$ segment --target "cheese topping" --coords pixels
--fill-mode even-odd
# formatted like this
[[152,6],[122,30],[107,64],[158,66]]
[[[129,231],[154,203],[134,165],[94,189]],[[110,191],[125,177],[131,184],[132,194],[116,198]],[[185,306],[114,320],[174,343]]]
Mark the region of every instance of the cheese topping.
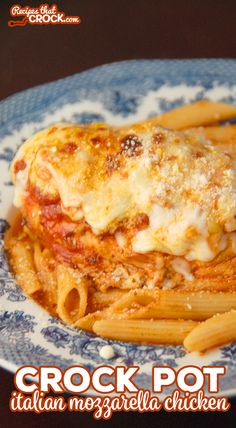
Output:
[[16,175],[16,183],[15,187],[14,198],[13,202],[16,207],[21,207],[25,197],[26,191],[25,191],[28,179],[29,162],[26,162],[25,167],[24,169],[18,171]]
[[121,248],[124,247],[126,247],[124,246],[128,243],[127,242],[126,238],[124,234],[120,232],[116,232],[115,234],[115,238],[117,243]]
[[[127,135],[117,133],[110,128],[100,124],[84,127],[80,126],[56,126],[40,133],[21,147],[13,163],[12,170],[16,188],[16,205],[23,206],[29,185],[35,186],[42,196],[60,198],[62,209],[74,222],[82,218],[90,225],[94,234],[114,233],[121,224],[131,230],[131,251],[139,253],[157,251],[184,257],[188,260],[210,261],[222,250],[228,235],[236,229],[236,177],[234,161],[228,155],[215,150],[213,145],[190,134],[170,131],[157,127],[148,130],[133,127]],[[148,216],[149,222],[142,230],[135,229],[134,220],[140,212]],[[18,159],[23,159],[28,167],[26,171],[18,171],[14,168]],[[117,241],[121,247],[127,243],[116,236]]]
[[192,275],[190,266],[188,262],[182,258],[175,258],[172,262],[172,266],[174,270],[184,276],[184,279],[188,281],[192,281],[194,278],[194,276]]

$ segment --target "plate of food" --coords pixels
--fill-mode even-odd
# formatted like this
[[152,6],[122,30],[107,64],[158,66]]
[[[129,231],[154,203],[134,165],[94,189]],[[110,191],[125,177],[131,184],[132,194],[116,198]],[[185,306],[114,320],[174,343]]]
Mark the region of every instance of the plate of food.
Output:
[[167,365],[177,369],[186,365],[224,365],[227,371],[220,384],[220,394],[235,395],[236,373],[236,169],[235,163],[236,151],[236,85],[235,80],[236,60],[135,60],[106,65],[16,94],[0,103],[0,159],[1,167],[0,190],[1,219],[0,292],[0,364],[11,371],[22,365],[55,365],[63,369],[73,365],[82,365],[92,370],[101,364],[141,366],[135,382],[144,389],[151,389],[152,366]]

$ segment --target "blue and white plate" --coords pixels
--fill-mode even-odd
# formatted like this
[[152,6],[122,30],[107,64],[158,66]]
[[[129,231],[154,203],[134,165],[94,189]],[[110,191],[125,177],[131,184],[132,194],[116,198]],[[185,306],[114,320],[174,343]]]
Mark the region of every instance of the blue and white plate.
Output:
[[[182,104],[205,98],[216,101],[224,101],[236,104],[236,60],[136,60],[105,65],[58,81],[33,88],[10,97],[0,103],[0,233],[2,238],[8,225],[13,196],[13,188],[9,174],[9,165],[19,145],[36,132],[56,122],[81,122],[85,123],[103,121],[116,125],[129,123],[152,116]],[[82,364],[92,369],[105,362],[98,352],[104,345],[111,342],[68,327],[49,315],[40,307],[22,293],[11,274],[3,248],[1,248],[0,257],[0,364],[5,368],[12,371],[22,365],[56,365],[64,369],[69,365]],[[140,370],[135,380],[142,388],[151,389],[151,373],[153,365],[167,365],[177,368],[188,364],[201,365],[225,365],[228,373],[221,379],[221,394],[230,395],[236,394],[236,343],[209,352],[202,356],[186,353],[181,346],[150,346],[136,345],[120,342],[112,342],[116,355],[108,364],[140,365]]]

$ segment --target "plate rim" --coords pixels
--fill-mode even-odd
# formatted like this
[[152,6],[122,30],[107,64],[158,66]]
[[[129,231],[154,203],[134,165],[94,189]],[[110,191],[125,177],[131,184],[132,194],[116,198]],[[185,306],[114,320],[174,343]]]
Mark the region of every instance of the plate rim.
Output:
[[[182,68],[183,65],[186,69],[186,73],[191,67],[191,73],[202,74],[204,73],[204,68],[214,65],[214,74],[222,68],[220,67],[230,67],[229,71],[231,75],[234,71],[236,74],[236,58],[203,58],[186,58],[180,59],[176,58],[172,59],[167,58],[162,59],[148,58],[132,59],[110,62],[86,69],[80,72],[77,72],[70,75],[47,82],[35,85],[31,87],[15,92],[0,100],[0,124],[3,125],[7,122],[1,119],[1,111],[6,109],[7,104],[14,102],[16,104],[21,103],[21,98],[26,96],[31,93],[36,93],[45,88],[53,88],[59,84],[69,82],[73,80],[75,82],[81,83],[80,80],[92,78],[94,74],[103,74],[104,69],[111,71],[114,68],[123,68],[130,65],[141,64],[146,65],[155,64],[161,67],[168,65],[176,66]],[[226,72],[224,69],[224,76]],[[194,71],[192,68],[194,65]],[[211,70],[207,71],[211,73]],[[97,82],[95,86],[97,87]],[[21,116],[19,115],[14,117]]]

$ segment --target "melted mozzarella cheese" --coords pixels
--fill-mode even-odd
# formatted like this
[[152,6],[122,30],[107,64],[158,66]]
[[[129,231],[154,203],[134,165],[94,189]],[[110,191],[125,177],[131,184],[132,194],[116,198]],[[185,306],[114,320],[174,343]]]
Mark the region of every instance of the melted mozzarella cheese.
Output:
[[207,238],[208,234],[205,217],[198,207],[186,207],[184,206],[179,209],[164,208],[154,204],[149,219],[149,227],[137,233],[133,241],[133,250],[136,252],[143,253],[156,250],[163,251],[175,255],[184,255],[190,260],[195,259],[204,261],[212,259],[214,255],[212,253],[207,242]]
[[117,243],[121,248],[125,247],[125,246],[127,242],[127,240],[125,236],[122,232],[116,232],[115,234],[115,238]]
[[189,263],[184,259],[182,258],[175,258],[172,262],[172,266],[174,270],[184,276],[184,279],[188,281],[192,281],[194,278],[194,276],[192,275]]
[[[214,149],[212,145],[192,136],[165,130],[157,127],[149,131],[140,131],[134,127],[131,131],[136,133],[135,141],[129,135],[127,153],[121,150],[120,140],[117,134],[110,135],[101,143],[95,131],[90,128],[68,127],[57,127],[55,131],[47,130],[39,134],[22,146],[14,162],[18,159],[24,159],[29,166],[26,173],[20,171],[12,174],[16,187],[16,202],[18,206],[24,204],[27,182],[31,182],[45,195],[59,195],[64,212],[75,221],[82,218],[91,226],[93,232],[98,235],[106,232],[114,233],[122,222],[129,226],[139,213],[143,213],[148,217],[149,223],[145,229],[138,231],[133,230],[132,246],[133,252],[144,253],[152,251],[163,252],[177,256],[184,256],[189,260],[210,261],[221,251],[225,236],[235,228],[236,202],[236,181],[235,166],[232,159]],[[155,133],[162,134],[161,142],[155,143]],[[76,148],[73,153],[62,148],[66,145]],[[138,142],[138,152],[132,152],[132,146]],[[107,171],[107,159],[113,167],[112,171]],[[214,247],[210,239],[213,234],[214,238]]]
[[123,218],[129,211],[130,206],[132,202],[132,196],[127,186],[126,180],[122,180],[119,176],[115,175],[99,188],[83,195],[83,211],[86,220],[93,229],[94,233],[98,234],[106,230],[107,226],[112,224],[115,220],[118,221]]

